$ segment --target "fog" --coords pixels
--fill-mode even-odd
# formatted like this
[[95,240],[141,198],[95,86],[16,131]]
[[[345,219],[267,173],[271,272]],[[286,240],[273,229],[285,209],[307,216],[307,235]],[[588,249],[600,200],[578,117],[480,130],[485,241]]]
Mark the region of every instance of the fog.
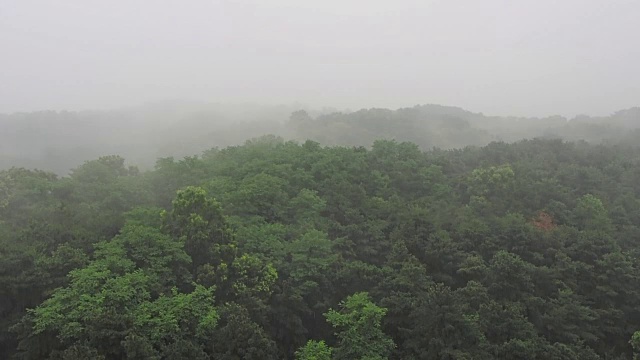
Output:
[[343,109],[408,107],[428,103],[458,106],[485,114],[544,117],[558,114],[569,118],[583,113],[595,116],[607,116],[618,110],[637,106],[640,98],[640,47],[636,46],[640,29],[638,1],[565,0],[507,1],[378,1],[330,0],[310,2],[296,0],[172,1],[95,1],[81,0],[47,1],[22,0],[0,2],[0,113],[49,110],[107,110],[171,100],[225,103],[302,104],[318,109],[327,106]]
[[287,359],[294,360],[379,359],[640,359],[640,0],[0,0],[0,359]]
[[331,146],[370,146],[377,140],[384,139],[413,142],[425,151],[433,148],[450,149],[471,146],[482,146],[495,141],[514,142],[522,139],[541,138],[557,138],[570,141],[638,145],[640,136],[640,107],[622,110],[605,117],[580,116],[573,118],[554,116],[541,118],[488,116],[460,108],[437,105],[421,105],[397,109],[373,108],[354,111],[341,111],[329,108],[318,109],[299,104],[288,106],[268,106],[249,103],[230,104],[218,103],[166,101],[102,111],[38,111],[0,115],[0,170],[15,167],[37,168],[64,175],[84,162],[106,155],[120,155],[143,170],[151,169],[158,158],[197,156],[209,149],[243,144],[248,140],[264,136],[279,137],[279,141],[292,140],[302,142],[308,140]]
[[268,1],[110,1],[69,0],[62,2],[24,0],[0,2],[0,170],[14,166],[43,169],[64,175],[85,161],[109,154],[123,155],[130,163],[149,169],[158,158],[196,155],[214,147],[226,147],[268,134],[287,140],[313,140],[325,145],[370,146],[377,138],[416,142],[422,149],[480,146],[496,141],[513,141],[537,137],[635,144],[640,122],[640,49],[638,45],[640,2],[634,1],[428,1],[339,1],[305,2],[288,0]]

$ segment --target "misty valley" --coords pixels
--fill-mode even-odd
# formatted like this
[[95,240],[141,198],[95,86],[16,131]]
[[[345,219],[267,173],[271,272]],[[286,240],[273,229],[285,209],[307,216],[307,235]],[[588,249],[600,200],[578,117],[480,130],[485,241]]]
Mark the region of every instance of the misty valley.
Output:
[[454,107],[424,105],[394,110],[378,108],[349,111],[273,106],[166,103],[108,111],[15,113],[0,115],[0,359],[296,359],[300,360],[359,359],[640,359],[640,107],[619,111],[608,117],[530,118],[488,116]]

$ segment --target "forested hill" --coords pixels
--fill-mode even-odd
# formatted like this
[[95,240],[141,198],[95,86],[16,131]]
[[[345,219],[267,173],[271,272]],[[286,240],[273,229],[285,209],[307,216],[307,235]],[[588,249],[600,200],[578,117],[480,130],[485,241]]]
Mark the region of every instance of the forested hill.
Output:
[[158,157],[174,156],[178,158],[199,153],[206,149],[216,146],[240,145],[247,139],[270,133],[282,133],[280,125],[295,108],[258,106],[248,104],[232,105],[168,102],[106,111],[44,111],[8,114],[0,114],[0,170],[14,166],[41,169],[64,175],[80,164],[106,154],[118,154],[142,168],[151,168]]
[[177,102],[149,105],[110,111],[57,112],[49,111],[0,115],[0,169],[7,169],[13,166],[42,169],[64,175],[79,164],[106,154],[119,154],[142,169],[151,169],[156,158],[172,156],[178,158],[200,153],[203,149],[240,145],[247,139],[268,134],[275,134],[286,139],[302,141],[311,139],[324,145],[369,146],[377,139],[391,139],[414,142],[424,151],[435,147],[444,149],[459,148],[471,145],[482,146],[494,141],[510,142],[534,138],[558,138],[571,141],[585,140],[594,143],[640,143],[640,107],[624,110],[606,117],[579,116],[572,119],[555,116],[543,118],[526,118],[487,116],[454,107],[435,105],[423,105],[395,110],[381,109],[365,109],[353,112],[330,109],[300,111],[300,106],[263,106],[246,104],[232,105]]
[[632,359],[640,341],[640,298],[640,147],[538,139],[453,150],[422,150],[414,143],[379,140],[370,147],[324,147],[313,141],[294,143],[271,136],[177,161],[171,158],[160,159],[152,172],[130,167],[118,156],[102,157],[75,168],[68,177],[17,168],[0,171],[0,358],[33,359],[558,359]]
[[482,114],[469,112],[460,108],[435,105],[424,105],[395,110],[381,109],[370,109],[347,113],[333,113],[312,117],[304,111],[299,111],[292,114],[289,124],[298,138],[315,140],[324,144],[337,145],[355,145],[370,146],[375,140],[383,138],[414,142],[424,149],[435,147],[446,149],[477,145],[482,146],[494,141],[512,142],[524,139],[537,138],[557,138],[573,141],[583,140],[595,143],[608,142],[618,143],[622,142],[635,143],[640,139],[640,107],[617,112],[609,117],[599,117],[579,116],[573,119],[556,116],[541,118],[527,118],[486,116]]

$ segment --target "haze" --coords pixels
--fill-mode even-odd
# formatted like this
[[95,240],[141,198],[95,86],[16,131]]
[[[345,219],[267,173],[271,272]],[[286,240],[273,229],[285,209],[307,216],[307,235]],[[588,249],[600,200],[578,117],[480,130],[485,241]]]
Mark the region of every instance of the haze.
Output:
[[543,116],[558,114],[570,117],[579,114],[608,115],[617,110],[637,106],[640,95],[640,49],[638,45],[640,2],[634,1],[441,1],[267,1],[103,1],[69,0],[61,1],[3,0],[0,5],[0,112],[9,113],[16,111],[106,109],[168,99],[225,102],[256,102],[266,104],[291,104],[297,101],[315,107],[331,106],[340,108],[401,107],[425,103],[453,105],[492,115]]

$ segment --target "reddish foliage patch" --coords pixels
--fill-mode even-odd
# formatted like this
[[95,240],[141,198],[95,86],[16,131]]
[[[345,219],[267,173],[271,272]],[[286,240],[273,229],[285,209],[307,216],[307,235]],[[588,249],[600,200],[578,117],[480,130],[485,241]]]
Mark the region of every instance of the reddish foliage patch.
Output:
[[541,211],[540,213],[539,211],[537,218],[533,219],[533,225],[540,229],[547,231],[551,230],[557,226],[553,223],[553,219],[548,213]]

